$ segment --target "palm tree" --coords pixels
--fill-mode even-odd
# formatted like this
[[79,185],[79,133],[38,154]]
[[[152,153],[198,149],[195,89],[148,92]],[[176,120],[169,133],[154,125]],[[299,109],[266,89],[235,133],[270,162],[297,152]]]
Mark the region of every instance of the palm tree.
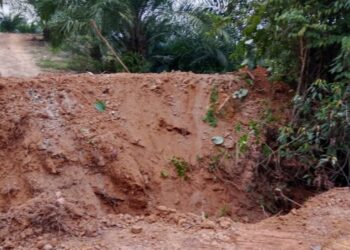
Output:
[[[203,71],[210,68],[210,71],[221,70],[227,68],[229,64],[228,57],[233,45],[234,30],[232,27],[230,18],[223,12],[227,7],[226,0],[205,0],[206,4],[198,6],[191,4],[184,4],[179,7],[177,1],[169,0],[36,0],[28,0],[36,9],[46,29],[50,31],[50,39],[54,44],[58,44],[68,38],[83,36],[93,37],[94,33],[91,27],[91,20],[93,20],[101,34],[111,44],[118,54],[129,54],[144,58],[156,65],[163,64],[168,69],[175,69]],[[94,58],[100,61],[104,52],[102,48],[93,41],[93,54],[98,56]],[[157,65],[152,69],[157,71]]]

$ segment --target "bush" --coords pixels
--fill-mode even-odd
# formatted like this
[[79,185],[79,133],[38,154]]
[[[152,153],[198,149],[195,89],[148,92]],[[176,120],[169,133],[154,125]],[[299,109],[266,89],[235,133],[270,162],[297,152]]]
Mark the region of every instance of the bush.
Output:
[[297,96],[293,99],[297,109],[298,121],[292,125],[280,128],[280,134],[278,140],[280,145],[270,158],[275,165],[281,162],[281,166],[277,167],[283,172],[279,175],[285,178],[288,174],[291,182],[304,184],[305,186],[327,189],[335,185],[342,186],[350,186],[350,85],[341,82],[331,83],[322,80],[318,80],[310,86],[306,92],[305,97]]
[[40,32],[40,28],[38,24],[34,22],[30,23],[29,23],[23,18],[21,14],[8,14],[1,13],[0,16],[0,32],[9,32],[30,33],[36,33]]
[[333,185],[350,186],[350,162],[349,141],[350,137],[349,118],[350,42],[350,2],[341,0],[328,1],[298,0],[283,1],[279,0],[270,0],[268,1],[255,1],[255,7],[252,15],[247,20],[247,25],[244,32],[246,41],[252,40],[256,48],[256,55],[264,60],[265,65],[269,67],[273,77],[291,83],[296,90],[292,120],[289,126],[280,128],[280,134],[278,140],[281,145],[273,147],[273,155],[269,157],[270,161],[270,167],[275,167],[275,175],[282,179],[286,178],[292,182],[296,182],[319,188],[328,188]]
[[[133,52],[126,52],[122,54],[122,59],[130,71],[130,72],[139,73],[149,72],[151,64],[141,55],[137,53]],[[117,71],[120,72],[124,71],[124,67],[123,69],[122,65],[118,64],[117,67]]]

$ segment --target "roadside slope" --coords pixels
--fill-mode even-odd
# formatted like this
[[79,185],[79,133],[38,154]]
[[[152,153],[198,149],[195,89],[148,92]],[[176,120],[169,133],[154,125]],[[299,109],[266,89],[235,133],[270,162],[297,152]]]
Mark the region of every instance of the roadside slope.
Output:
[[[136,249],[321,249],[348,249],[349,238],[350,198],[348,189],[336,189],[312,199],[302,208],[286,216],[267,218],[271,214],[266,203],[261,203],[252,186],[259,183],[260,179],[254,179],[254,171],[259,158],[254,140],[249,141],[245,154],[238,156],[235,147],[242,136],[242,131],[266,118],[266,111],[282,122],[288,112],[289,89],[283,84],[270,85],[266,80],[266,72],[262,69],[253,86],[249,85],[242,74],[204,75],[186,73],[93,75],[89,74],[71,75],[49,74],[31,79],[9,78],[0,78],[0,172],[0,249]],[[218,127],[211,127],[202,120],[213,98],[217,101]],[[249,94],[242,100],[233,100],[230,95],[241,88],[249,88]],[[210,139],[215,136],[222,136],[226,140],[223,145],[215,146]],[[170,162],[174,157],[183,159],[176,166]],[[264,131],[260,131],[260,141],[264,139]],[[179,176],[178,167],[186,176]],[[101,101],[106,107],[101,109]],[[238,132],[237,123],[241,128]]]

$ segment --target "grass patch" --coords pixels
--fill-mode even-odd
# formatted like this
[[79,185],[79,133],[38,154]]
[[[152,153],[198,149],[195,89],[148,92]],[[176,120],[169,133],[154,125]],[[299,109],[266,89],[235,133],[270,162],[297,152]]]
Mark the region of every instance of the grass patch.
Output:
[[228,204],[224,204],[220,209],[218,215],[219,217],[223,217],[230,216],[231,212],[230,206]]
[[165,179],[169,177],[169,173],[165,170],[162,170],[160,174],[161,177]]
[[63,70],[69,70],[70,68],[70,66],[68,62],[62,61],[56,61],[49,59],[42,59],[36,64],[40,67],[46,69]]
[[213,109],[211,108],[209,108],[206,114],[203,118],[203,121],[207,123],[212,127],[217,127],[218,120],[217,119],[215,115],[215,113]]
[[178,176],[183,178],[186,179],[187,179],[187,173],[189,169],[188,164],[183,158],[175,157],[174,156],[171,160],[171,163],[175,168]]
[[215,114],[215,111],[216,107],[219,97],[219,93],[218,88],[217,86],[213,86],[210,96],[210,105],[208,110],[207,111],[207,112],[203,118],[203,121],[207,123],[211,126],[213,127],[217,127],[218,120]]
[[218,102],[219,94],[218,88],[217,86],[213,86],[213,87],[211,91],[210,100],[210,104],[214,104],[214,105]]

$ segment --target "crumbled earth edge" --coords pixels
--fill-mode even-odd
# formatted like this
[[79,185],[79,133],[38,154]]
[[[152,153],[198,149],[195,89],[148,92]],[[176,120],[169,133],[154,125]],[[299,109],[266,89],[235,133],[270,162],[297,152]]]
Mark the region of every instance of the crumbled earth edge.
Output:
[[[257,200],[258,194],[249,191],[254,184],[254,169],[259,159],[258,150],[252,142],[246,155],[237,157],[234,147],[241,134],[235,130],[235,123],[247,127],[250,122],[264,117],[267,107],[282,123],[286,116],[290,95],[287,87],[282,84],[270,85],[263,70],[259,68],[255,73],[255,83],[251,88],[244,78],[245,74],[199,75],[188,73],[93,75],[47,75],[29,79],[0,78],[0,189],[0,246],[7,249],[277,249],[308,249],[321,246],[330,249],[348,249],[349,209],[348,189],[336,189],[313,199],[299,210],[293,210],[290,215],[261,220],[272,214],[262,208]],[[219,93],[217,103],[219,125],[215,129],[202,121],[209,107],[211,92],[216,85]],[[186,175],[180,178],[170,160],[175,157],[182,158],[186,164]],[[249,95],[243,100],[234,101],[229,95],[243,87],[249,89]],[[211,138],[218,135],[225,137],[225,144],[216,148],[211,142]],[[104,103],[107,110],[96,110],[95,103]]]

